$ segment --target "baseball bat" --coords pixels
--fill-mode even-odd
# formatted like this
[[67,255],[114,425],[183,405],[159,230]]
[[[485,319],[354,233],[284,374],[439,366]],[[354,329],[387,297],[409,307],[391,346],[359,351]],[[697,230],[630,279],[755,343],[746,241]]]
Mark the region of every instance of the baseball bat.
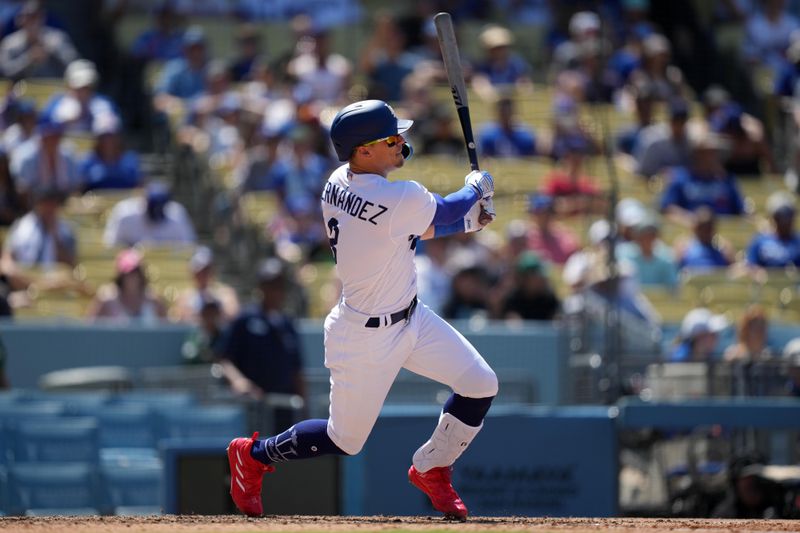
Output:
[[462,67],[451,16],[448,12],[441,12],[434,16],[434,21],[445,68],[465,141],[468,156],[472,170],[479,170],[478,158],[471,124],[467,94]]

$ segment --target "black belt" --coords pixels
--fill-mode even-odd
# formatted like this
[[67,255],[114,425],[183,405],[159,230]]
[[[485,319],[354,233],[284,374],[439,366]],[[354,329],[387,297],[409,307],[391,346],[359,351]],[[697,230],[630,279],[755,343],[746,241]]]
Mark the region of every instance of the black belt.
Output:
[[370,328],[377,328],[381,326],[382,318],[388,323],[383,324],[386,326],[393,325],[402,320],[406,320],[410,319],[417,304],[417,298],[416,295],[407,308],[397,312],[393,313],[387,317],[370,317],[366,322],[365,327]]

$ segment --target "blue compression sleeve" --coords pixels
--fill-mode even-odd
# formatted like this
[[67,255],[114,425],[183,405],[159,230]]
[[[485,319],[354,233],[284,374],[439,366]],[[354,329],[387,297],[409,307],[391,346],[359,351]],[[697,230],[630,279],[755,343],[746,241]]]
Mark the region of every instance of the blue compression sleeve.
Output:
[[448,225],[435,225],[434,238],[442,237],[453,234],[463,232],[464,230],[464,219],[463,217],[453,223]]
[[453,224],[464,217],[479,198],[477,193],[472,186],[466,184],[463,188],[444,197],[434,194],[436,201],[436,211],[431,224],[436,226]]

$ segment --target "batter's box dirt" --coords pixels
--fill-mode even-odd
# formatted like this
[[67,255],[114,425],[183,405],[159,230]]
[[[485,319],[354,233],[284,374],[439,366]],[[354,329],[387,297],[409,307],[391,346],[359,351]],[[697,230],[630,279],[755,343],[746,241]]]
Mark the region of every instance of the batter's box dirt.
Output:
[[536,532],[561,531],[595,533],[599,530],[626,532],[638,531],[651,532],[657,531],[732,532],[800,531],[800,521],[774,520],[643,519],[625,518],[603,519],[569,518],[530,518],[516,517],[494,518],[472,517],[465,523],[454,523],[431,517],[331,517],[309,516],[271,516],[255,519],[236,516],[155,516],[151,517],[52,517],[42,518],[10,517],[0,518],[0,532],[40,533],[145,533],[190,531],[199,533],[290,532],[345,532],[349,531],[368,532],[373,531],[397,533],[423,531],[427,532],[452,531],[489,532],[499,531],[508,532],[532,531]]

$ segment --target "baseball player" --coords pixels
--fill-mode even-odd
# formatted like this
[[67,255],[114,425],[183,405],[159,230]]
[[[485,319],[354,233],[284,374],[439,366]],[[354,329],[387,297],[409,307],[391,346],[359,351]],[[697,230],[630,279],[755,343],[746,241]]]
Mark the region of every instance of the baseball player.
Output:
[[231,495],[239,510],[252,517],[263,514],[261,495],[263,473],[274,471],[274,463],[332,454],[355,455],[362,449],[397,373],[402,367],[452,387],[453,393],[445,403],[433,435],[414,453],[408,475],[410,482],[427,494],[434,506],[448,518],[464,520],[469,512],[451,484],[451,466],[476,436],[498,388],[496,375],[473,346],[457,331],[417,299],[414,258],[417,241],[460,232],[477,231],[493,220],[493,178],[486,172],[472,171],[465,179],[465,187],[443,198],[414,181],[388,181],[388,173],[403,166],[413,151],[403,136],[413,121],[398,119],[389,105],[380,100],[366,100],[344,107],[333,120],[330,133],[339,161],[347,162],[332,173],[321,194],[323,216],[342,289],[342,297],[326,318],[324,326],[325,364],[331,374],[329,419],[304,420],[278,435],[259,441],[257,432],[252,438],[236,438],[227,447],[232,476]]

